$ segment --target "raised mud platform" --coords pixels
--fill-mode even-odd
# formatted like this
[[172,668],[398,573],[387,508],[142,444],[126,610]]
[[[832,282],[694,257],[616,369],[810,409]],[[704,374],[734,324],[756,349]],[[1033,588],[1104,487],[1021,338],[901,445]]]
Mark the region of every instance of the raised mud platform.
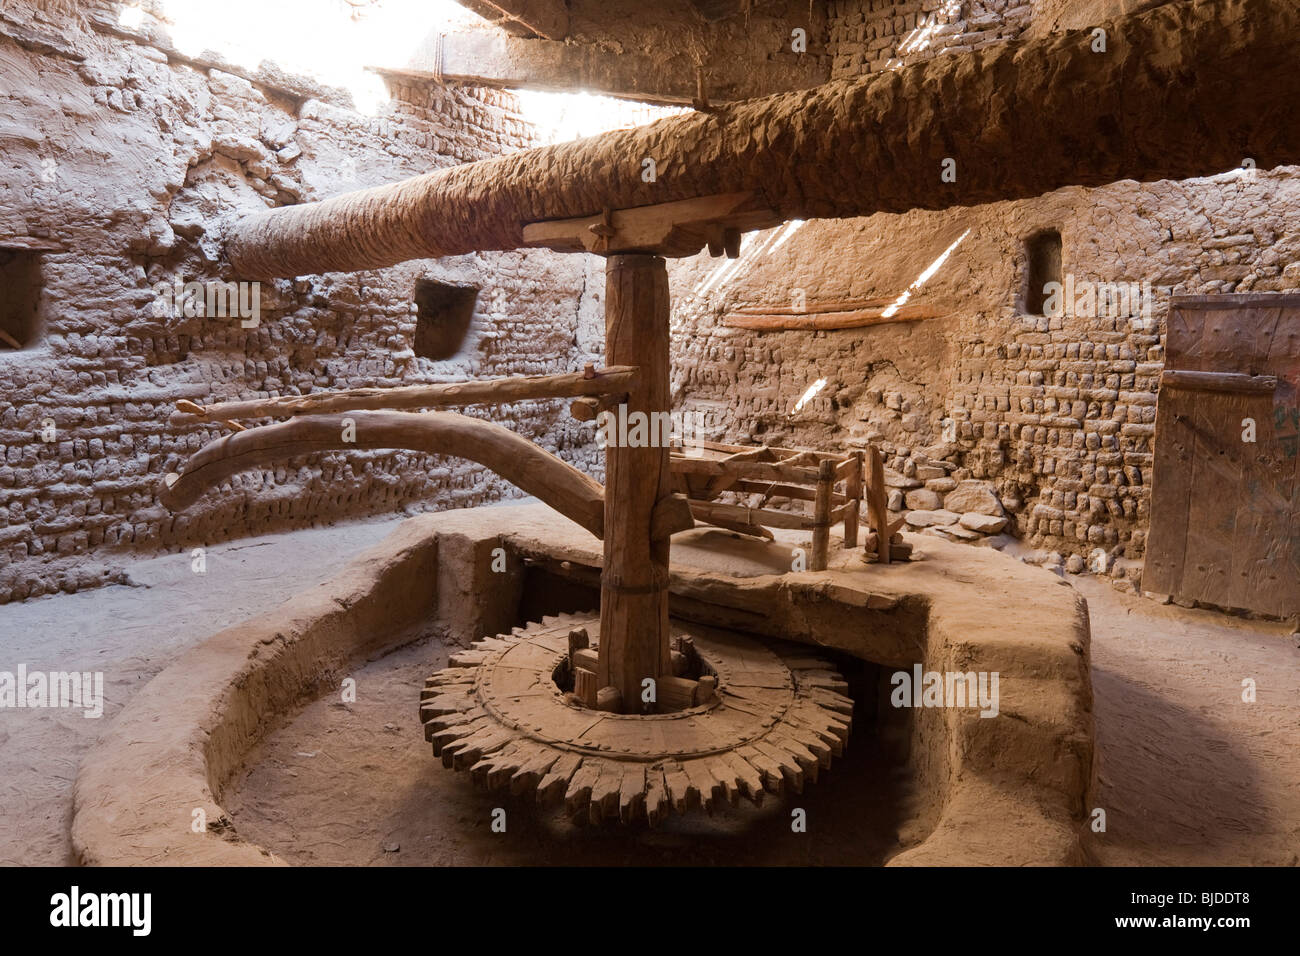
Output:
[[[863,565],[857,552],[842,552],[825,572],[789,572],[792,541],[749,542],[715,530],[698,529],[674,536],[671,612],[679,621],[811,645],[824,653],[868,662],[877,715],[873,732],[898,741],[914,795],[891,864],[1063,864],[1084,862],[1081,844],[1093,759],[1088,617],[1085,601],[1060,579],[997,552],[915,537],[917,561],[889,566]],[[459,647],[553,613],[590,609],[599,583],[600,542],[542,505],[465,510],[414,518],[331,581],[295,596],[276,611],[220,632],[162,673],[133,699],[82,766],[77,783],[72,837],[78,859],[87,864],[261,864],[282,862],[273,851],[231,836],[222,802],[253,747],[303,705],[338,688],[339,681],[362,662],[429,635]],[[924,672],[995,672],[1000,676],[997,716],[981,717],[978,707],[890,707],[891,673],[919,665]],[[203,809],[209,828],[196,834],[192,827],[195,809]]]

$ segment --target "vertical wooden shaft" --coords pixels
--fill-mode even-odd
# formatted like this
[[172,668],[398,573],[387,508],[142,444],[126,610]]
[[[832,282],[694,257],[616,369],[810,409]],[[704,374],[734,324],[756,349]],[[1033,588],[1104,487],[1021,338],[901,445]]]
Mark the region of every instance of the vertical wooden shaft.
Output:
[[622,695],[622,708],[627,714],[649,709],[642,706],[642,681],[671,674],[668,615],[669,537],[651,540],[651,519],[656,501],[671,494],[669,459],[669,293],[665,259],[650,255],[610,255],[606,268],[606,363],[636,365],[639,371],[625,407],[616,407],[606,419],[605,525],[598,677],[602,687],[613,685]]

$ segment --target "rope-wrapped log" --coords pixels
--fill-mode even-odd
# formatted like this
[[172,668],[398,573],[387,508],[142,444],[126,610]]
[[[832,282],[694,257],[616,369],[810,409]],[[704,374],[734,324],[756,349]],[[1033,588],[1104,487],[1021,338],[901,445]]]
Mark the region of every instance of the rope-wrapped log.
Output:
[[[1293,121],[1300,90],[1295,44],[1300,34],[1300,5],[1293,0],[1191,0],[1171,3],[1099,24],[1106,31],[1105,52],[1095,52],[1092,30],[1074,30],[937,58],[908,67],[666,119],[650,125],[460,166],[314,203],[285,207],[236,221],[227,232],[225,253],[236,276],[260,278],[383,267],[412,259],[521,247],[527,223],[734,192],[753,192],[755,208],[771,209],[774,219],[842,217],[969,205],[1034,196],[1069,185],[1097,186],[1121,180],[1181,179],[1224,172],[1249,159],[1260,169],[1300,162],[1300,125]],[[645,158],[656,163],[653,182],[641,178]],[[940,178],[947,159],[955,160],[955,181]]]

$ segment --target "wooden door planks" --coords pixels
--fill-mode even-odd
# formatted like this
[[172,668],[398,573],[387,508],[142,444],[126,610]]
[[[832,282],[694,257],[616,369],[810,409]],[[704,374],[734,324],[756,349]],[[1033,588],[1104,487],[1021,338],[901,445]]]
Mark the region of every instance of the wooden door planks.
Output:
[[[1162,377],[1155,442],[1151,529],[1147,545],[1144,585],[1148,590],[1173,595],[1176,600],[1283,615],[1300,612],[1300,502],[1297,498],[1295,443],[1286,441],[1285,428],[1296,411],[1300,366],[1300,295],[1250,294],[1175,298],[1170,306],[1167,370]],[[1245,429],[1254,421],[1255,442],[1246,441]]]
[[1195,405],[1201,398],[1201,393],[1175,390],[1160,396],[1156,425],[1153,465],[1151,522],[1144,565],[1144,589],[1160,593],[1182,594],[1181,576],[1186,556],[1188,523],[1192,497],[1193,464],[1196,451],[1195,434],[1182,423],[1195,417]]

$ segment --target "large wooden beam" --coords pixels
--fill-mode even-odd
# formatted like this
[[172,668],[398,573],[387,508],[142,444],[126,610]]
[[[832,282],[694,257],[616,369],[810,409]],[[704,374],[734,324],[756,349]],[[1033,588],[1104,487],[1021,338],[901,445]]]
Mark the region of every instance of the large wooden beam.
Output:
[[1247,394],[1271,394],[1277,389],[1278,377],[1270,375],[1253,375],[1242,373],[1207,371],[1196,371],[1165,369],[1161,375],[1160,384],[1161,388],[1180,388],[1185,390]]
[[323,414],[364,409],[414,409],[481,404],[503,404],[523,400],[588,396],[617,396],[628,392],[637,370],[629,365],[594,371],[388,388],[359,388],[291,396],[262,398],[200,406],[187,402],[171,415],[170,424],[177,425],[267,417],[287,417],[308,414]]
[[742,192],[647,206],[588,217],[532,223],[524,227],[523,236],[526,246],[548,248],[562,252],[589,252],[602,255],[637,252],[672,257],[693,256],[707,245],[714,255],[726,253],[732,258],[737,258],[740,232],[770,222],[775,216],[770,210],[756,208],[754,193]]
[[553,40],[562,40],[568,35],[570,22],[569,12],[564,0],[457,0],[460,4],[497,26],[517,35],[534,35]]
[[[1300,162],[1300,125],[1292,118],[1300,89],[1294,54],[1300,35],[1300,5],[1293,0],[1188,0],[1107,22],[1107,53],[1094,53],[1088,30],[991,46],[965,55],[945,55],[909,67],[667,119],[642,127],[451,167],[405,181],[308,204],[284,207],[238,221],[227,233],[225,251],[235,277],[260,278],[383,267],[410,259],[521,247],[526,224],[747,190],[779,220],[946,208],[1035,196],[1068,185],[1097,186],[1121,180],[1183,179],[1237,169],[1247,157],[1260,169]],[[955,182],[941,179],[947,158],[955,161]],[[642,177],[645,157],[656,160],[656,177]]]
[[691,0],[691,4],[704,19],[711,21],[720,20],[750,12],[751,6],[749,0]]
[[203,447],[185,463],[182,473],[167,475],[159,497],[165,506],[178,511],[193,503],[207,490],[242,471],[321,451],[383,448],[406,449],[465,458],[484,465],[529,494],[536,497],[598,537],[604,534],[604,502],[602,485],[521,436],[499,425],[449,412],[358,411],[347,415],[305,416],[228,435]]
[[788,529],[807,530],[815,527],[814,519],[796,513],[764,509],[723,503],[691,500],[689,504],[693,516],[698,519],[712,523],[722,520],[741,525],[754,526],[763,525]]
[[841,330],[861,328],[875,325],[908,322],[938,317],[942,314],[923,304],[901,306],[887,316],[885,308],[877,308],[847,311],[798,314],[779,313],[763,314],[739,312],[727,313],[722,320],[722,326],[759,331],[782,331]]
[[827,58],[790,51],[788,43],[778,50],[755,49],[745,56],[714,59],[697,66],[691,48],[684,43],[645,51],[630,45],[615,56],[606,45],[591,42],[532,39],[496,31],[470,30],[430,35],[402,65],[384,63],[370,68],[382,76],[421,83],[457,84],[493,88],[553,91],[583,91],[659,105],[689,107],[703,90],[712,106],[781,92],[818,86],[828,80]]

